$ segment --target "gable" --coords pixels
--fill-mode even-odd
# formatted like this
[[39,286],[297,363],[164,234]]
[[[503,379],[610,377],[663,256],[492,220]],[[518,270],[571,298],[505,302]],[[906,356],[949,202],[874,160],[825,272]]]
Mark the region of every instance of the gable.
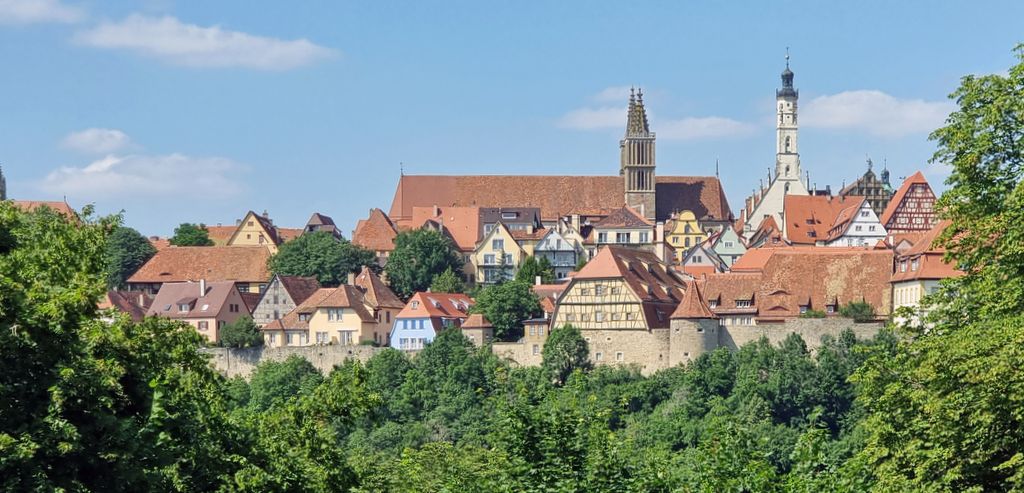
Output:
[[500,250],[506,254],[511,253],[522,253],[522,249],[515,240],[510,232],[503,223],[499,222],[489,233],[488,232],[477,246],[476,254],[489,253],[497,253],[497,250],[493,249],[493,240],[498,239],[503,239],[503,248]]

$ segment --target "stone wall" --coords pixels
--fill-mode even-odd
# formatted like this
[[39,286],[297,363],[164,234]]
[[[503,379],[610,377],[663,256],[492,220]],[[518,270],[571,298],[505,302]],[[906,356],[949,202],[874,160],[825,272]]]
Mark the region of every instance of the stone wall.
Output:
[[722,327],[719,333],[718,347],[726,347],[732,350],[759,339],[764,336],[774,345],[779,345],[790,333],[798,333],[812,352],[821,346],[821,338],[825,335],[836,337],[847,328],[852,329],[858,339],[867,339],[875,336],[884,325],[880,322],[870,323],[855,323],[852,319],[836,317],[820,319],[791,319],[781,323],[764,323],[754,326],[734,326]]
[[228,377],[241,376],[247,379],[261,361],[283,361],[293,354],[298,355],[308,360],[319,370],[326,375],[335,365],[343,363],[346,359],[355,359],[365,363],[370,357],[386,348],[357,345],[322,345],[318,346],[309,346],[241,348],[206,348],[201,351],[211,355],[211,364],[220,372]]

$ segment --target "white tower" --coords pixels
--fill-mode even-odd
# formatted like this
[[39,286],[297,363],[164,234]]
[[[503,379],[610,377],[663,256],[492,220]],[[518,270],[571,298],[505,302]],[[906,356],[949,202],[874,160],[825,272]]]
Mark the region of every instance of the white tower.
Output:
[[776,91],[777,101],[777,141],[776,176],[780,179],[799,181],[801,175],[798,148],[798,137],[797,106],[799,94],[793,87],[794,74],[789,67],[789,55],[787,49],[786,60],[786,67],[781,76],[783,87]]

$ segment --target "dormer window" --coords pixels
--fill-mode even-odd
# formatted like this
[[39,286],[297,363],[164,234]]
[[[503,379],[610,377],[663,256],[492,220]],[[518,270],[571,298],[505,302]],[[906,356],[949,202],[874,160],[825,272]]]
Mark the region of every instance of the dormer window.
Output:
[[709,308],[713,309],[718,307],[718,300],[716,299],[714,300],[708,300],[708,304]]
[[418,309],[419,307],[419,301],[415,301],[414,299],[411,304],[412,309]]
[[917,271],[919,266],[919,259],[916,259],[916,258],[912,260],[911,265],[911,271]]
[[503,220],[504,219],[515,219],[519,216],[517,212],[503,212],[501,216]]
[[187,303],[180,303],[179,305],[178,303],[178,308],[179,312],[187,312],[189,309],[189,304]]
[[736,300],[736,307],[739,308],[748,308],[752,307],[752,300],[750,299],[740,299]]

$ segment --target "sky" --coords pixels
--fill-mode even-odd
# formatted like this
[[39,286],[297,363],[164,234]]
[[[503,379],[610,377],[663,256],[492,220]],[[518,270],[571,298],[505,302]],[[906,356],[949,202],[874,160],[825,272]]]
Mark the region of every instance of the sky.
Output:
[[947,98],[965,74],[1004,73],[1015,61],[1012,48],[1024,40],[1024,2],[814,1],[731,2],[475,1],[344,2],[340,1],[0,0],[0,159],[11,199],[66,200],[75,208],[93,203],[100,214],[124,212],[126,223],[148,235],[170,236],[178,223],[232,224],[249,210],[268,211],[278,226],[301,227],[314,210],[332,216],[346,233],[374,207],[389,208],[401,170],[408,174],[523,174],[610,175],[618,172],[618,141],[623,135],[629,86],[643,87],[652,129],[657,135],[657,173],[665,175],[713,176],[716,164],[734,212],[774,165],[774,98],[787,46],[800,95],[800,155],[813,185],[835,189],[864,173],[866,156],[890,169],[894,183],[920,169],[941,190],[944,169],[927,163],[935,148],[927,137],[956,106]]

